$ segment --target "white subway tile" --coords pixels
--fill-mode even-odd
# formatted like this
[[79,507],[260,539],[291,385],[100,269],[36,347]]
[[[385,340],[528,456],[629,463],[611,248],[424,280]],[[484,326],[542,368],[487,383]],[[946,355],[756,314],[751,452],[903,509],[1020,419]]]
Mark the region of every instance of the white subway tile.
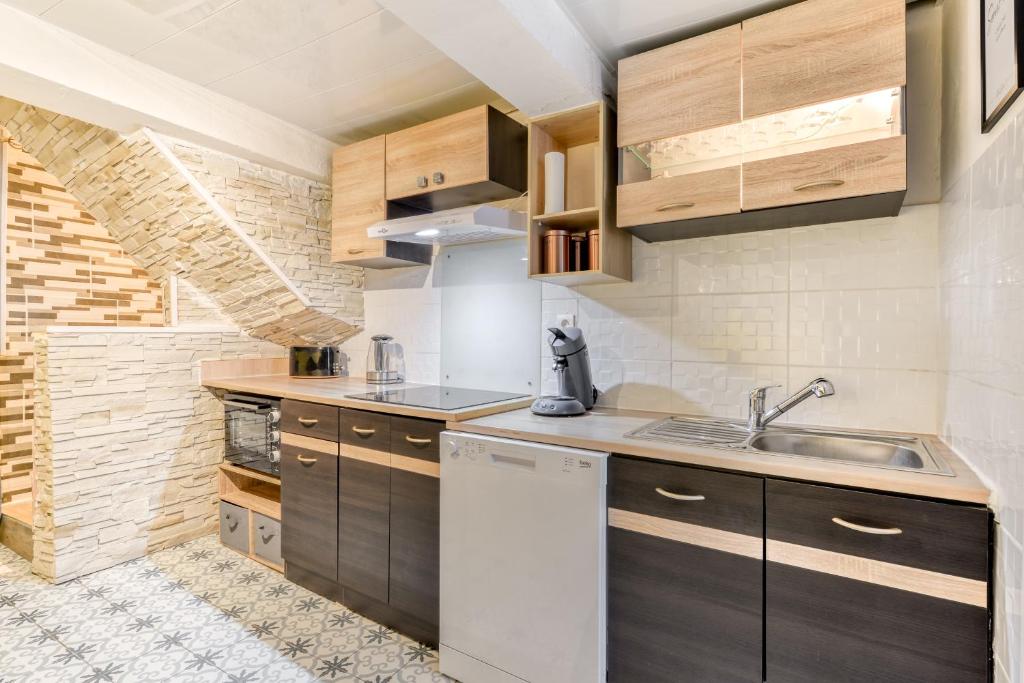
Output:
[[671,331],[672,299],[668,297],[639,297],[635,298],[614,298],[600,301],[588,298],[581,298],[579,304],[579,314],[580,326],[586,334],[591,358],[622,360],[671,360]]
[[639,360],[598,359],[592,361],[595,385],[601,393],[598,398],[598,405],[635,410],[665,411],[672,403],[672,384],[671,363],[667,361]]
[[769,365],[787,363],[787,294],[756,293],[750,294],[703,295],[677,297],[675,303],[672,326],[673,360],[714,362],[730,364],[745,363]]
[[675,293],[680,295],[693,294],[752,292],[785,292],[789,286],[789,230],[775,230],[770,231],[682,240],[675,244]]
[[782,398],[787,390],[787,373],[785,365],[731,365],[718,363],[674,362],[672,366],[672,385],[674,400],[672,409],[673,413],[742,419],[747,417],[749,391],[758,386],[781,385],[774,395]]
[[673,286],[673,259],[674,251],[672,242],[646,243],[636,238],[632,238],[632,278],[630,282],[612,284],[582,285],[577,288],[581,296],[602,300],[622,298],[657,296],[667,296],[672,294]]

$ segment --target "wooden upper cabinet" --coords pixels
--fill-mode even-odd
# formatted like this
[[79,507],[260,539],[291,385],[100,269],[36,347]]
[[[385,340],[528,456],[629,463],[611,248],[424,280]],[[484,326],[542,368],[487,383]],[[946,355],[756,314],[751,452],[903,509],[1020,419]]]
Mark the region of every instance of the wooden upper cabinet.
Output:
[[906,85],[906,51],[905,0],[810,0],[743,21],[742,31],[743,117],[748,118],[875,91]]
[[526,128],[490,106],[485,105],[387,135],[386,156],[386,199],[424,210],[439,210],[519,196],[526,188]]
[[353,262],[384,256],[384,241],[367,238],[367,228],[374,223],[385,219],[387,214],[385,195],[385,136],[380,136],[349,145],[335,150],[332,163],[332,260],[336,262]]
[[739,122],[741,115],[741,26],[735,25],[621,60],[618,69],[618,143],[621,147]]

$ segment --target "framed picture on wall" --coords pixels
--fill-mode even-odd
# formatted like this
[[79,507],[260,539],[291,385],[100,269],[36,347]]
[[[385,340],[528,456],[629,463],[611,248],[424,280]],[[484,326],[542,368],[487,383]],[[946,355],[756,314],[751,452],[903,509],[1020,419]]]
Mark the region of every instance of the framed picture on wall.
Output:
[[1024,31],[1021,26],[1024,19],[1024,0],[981,0],[981,12],[982,124],[982,134],[991,130],[1024,89],[1024,72],[1021,67],[1021,57],[1024,52]]

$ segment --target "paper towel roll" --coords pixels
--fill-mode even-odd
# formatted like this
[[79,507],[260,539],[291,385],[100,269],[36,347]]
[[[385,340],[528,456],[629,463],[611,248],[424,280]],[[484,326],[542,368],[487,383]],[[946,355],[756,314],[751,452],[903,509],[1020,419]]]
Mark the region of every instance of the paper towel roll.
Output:
[[545,165],[544,213],[548,214],[561,212],[565,210],[565,155],[560,152],[547,152],[544,157]]

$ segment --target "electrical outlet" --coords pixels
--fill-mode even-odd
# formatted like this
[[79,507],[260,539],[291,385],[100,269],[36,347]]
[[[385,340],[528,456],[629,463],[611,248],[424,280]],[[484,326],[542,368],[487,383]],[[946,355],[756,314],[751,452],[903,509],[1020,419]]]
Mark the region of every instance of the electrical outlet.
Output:
[[561,313],[557,315],[557,326],[560,328],[575,327],[575,321],[576,317],[575,314],[569,313]]

